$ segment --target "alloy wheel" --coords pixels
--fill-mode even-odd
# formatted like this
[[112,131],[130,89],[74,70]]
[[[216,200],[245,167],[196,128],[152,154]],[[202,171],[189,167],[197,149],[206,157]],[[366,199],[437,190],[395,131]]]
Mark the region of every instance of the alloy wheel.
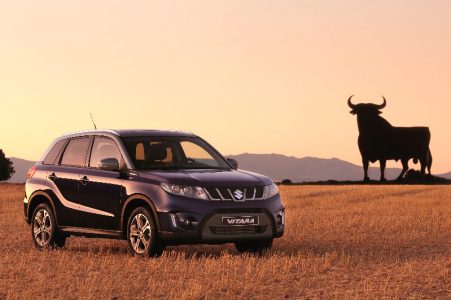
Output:
[[140,214],[135,215],[130,224],[130,242],[134,250],[137,254],[141,254],[145,253],[148,249],[151,242],[151,237],[152,231],[149,219],[143,214],[139,213]]
[[39,246],[43,247],[48,245],[52,235],[52,226],[53,226],[51,218],[47,210],[41,208],[35,215],[33,222],[33,234],[35,240]]

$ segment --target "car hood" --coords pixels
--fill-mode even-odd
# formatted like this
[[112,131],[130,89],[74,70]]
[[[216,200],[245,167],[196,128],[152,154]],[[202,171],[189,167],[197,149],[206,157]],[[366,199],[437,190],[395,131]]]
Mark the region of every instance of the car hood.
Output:
[[268,185],[273,182],[268,177],[258,174],[241,170],[226,170],[204,169],[200,170],[196,169],[197,170],[154,170],[150,171],[144,170],[138,170],[139,176],[154,181],[165,182],[170,184],[189,185],[206,187],[210,186],[219,187],[225,187],[229,186],[238,187],[251,187]]

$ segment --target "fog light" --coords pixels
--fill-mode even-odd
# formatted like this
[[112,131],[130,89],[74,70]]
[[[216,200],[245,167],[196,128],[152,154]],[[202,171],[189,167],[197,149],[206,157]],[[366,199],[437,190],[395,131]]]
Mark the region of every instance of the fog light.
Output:
[[185,226],[187,227],[191,227],[192,225],[192,221],[188,218],[186,218],[184,222]]
[[276,219],[277,225],[281,226],[284,225],[285,221],[284,212],[282,211],[280,211],[277,215]]
[[171,219],[172,225],[174,228],[177,228],[177,217],[176,215],[171,213],[170,215]]

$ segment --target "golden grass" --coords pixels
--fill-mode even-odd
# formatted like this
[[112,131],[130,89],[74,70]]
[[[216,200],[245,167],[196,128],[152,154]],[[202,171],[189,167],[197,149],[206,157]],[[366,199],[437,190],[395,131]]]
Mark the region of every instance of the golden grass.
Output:
[[188,246],[172,247],[160,259],[138,259],[127,255],[125,241],[77,238],[70,238],[65,249],[41,252],[35,251],[32,246],[30,230],[22,218],[23,185],[0,185],[0,298],[169,298],[174,299],[255,298],[259,299],[282,298],[451,298],[451,186],[318,186],[280,187],[287,210],[287,231],[283,238],[275,241],[273,249],[264,257],[238,255],[232,246]]

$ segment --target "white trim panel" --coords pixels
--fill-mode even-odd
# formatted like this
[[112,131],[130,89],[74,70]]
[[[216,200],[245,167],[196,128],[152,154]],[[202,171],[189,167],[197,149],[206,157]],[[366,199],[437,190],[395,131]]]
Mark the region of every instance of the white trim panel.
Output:
[[56,193],[56,195],[60,201],[65,207],[79,211],[99,215],[110,217],[114,217],[114,215],[110,213],[100,210],[86,206],[72,202],[64,198],[63,196],[57,187],[53,183],[54,187],[52,191]]

